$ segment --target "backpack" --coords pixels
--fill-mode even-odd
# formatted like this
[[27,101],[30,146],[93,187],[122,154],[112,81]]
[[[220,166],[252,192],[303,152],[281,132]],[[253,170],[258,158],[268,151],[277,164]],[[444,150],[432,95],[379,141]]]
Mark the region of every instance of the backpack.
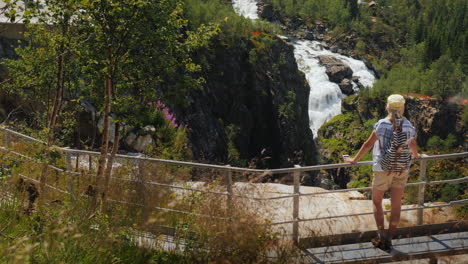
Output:
[[411,159],[411,154],[409,148],[407,135],[402,130],[403,119],[397,119],[396,124],[393,130],[390,141],[388,143],[384,148],[380,147],[381,153],[380,165],[383,171],[400,173],[400,174],[408,169],[410,165]]

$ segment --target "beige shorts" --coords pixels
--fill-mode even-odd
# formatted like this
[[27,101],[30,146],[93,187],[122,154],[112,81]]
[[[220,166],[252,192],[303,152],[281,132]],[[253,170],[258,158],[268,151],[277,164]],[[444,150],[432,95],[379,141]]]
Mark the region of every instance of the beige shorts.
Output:
[[384,171],[374,171],[374,177],[372,183],[372,188],[374,189],[381,190],[385,191],[392,187],[403,188],[404,188],[408,179],[409,174],[409,170],[401,173],[397,173]]

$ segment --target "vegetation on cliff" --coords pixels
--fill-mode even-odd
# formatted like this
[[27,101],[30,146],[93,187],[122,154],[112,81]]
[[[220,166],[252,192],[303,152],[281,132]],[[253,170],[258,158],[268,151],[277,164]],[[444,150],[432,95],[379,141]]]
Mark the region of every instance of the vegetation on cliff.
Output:
[[375,84],[375,88],[384,90],[388,94],[396,91],[403,92],[420,93],[444,98],[457,95],[466,96],[466,80],[468,55],[467,50],[468,26],[466,17],[468,13],[468,2],[463,0],[446,1],[430,0],[377,0],[373,6],[368,6],[366,2],[360,6],[354,0],[332,0],[328,1],[314,0],[288,0],[284,1],[274,0],[265,0],[264,2],[272,5],[276,11],[282,15],[283,20],[293,27],[303,24],[312,28],[318,23],[325,23],[331,30],[325,39],[333,43],[338,43],[352,55],[365,58],[382,72],[381,79]]

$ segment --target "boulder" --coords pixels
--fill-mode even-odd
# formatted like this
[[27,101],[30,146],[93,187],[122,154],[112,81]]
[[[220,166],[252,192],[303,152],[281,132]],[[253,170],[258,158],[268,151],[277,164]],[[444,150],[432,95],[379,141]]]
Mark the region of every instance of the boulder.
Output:
[[155,127],[151,125],[149,125],[145,126],[142,130],[143,130],[142,133],[143,131],[142,135],[154,134],[156,131]]
[[133,145],[133,144],[137,138],[137,135],[134,133],[132,132],[130,133],[126,136],[124,141],[125,143],[128,147],[132,147]]
[[342,93],[349,96],[350,95],[354,94],[353,84],[352,83],[350,80],[345,78],[338,84]]
[[146,126],[146,127],[142,129],[135,133],[136,132],[131,132],[125,137],[124,141],[126,146],[129,150],[139,152],[143,152],[147,150],[149,146],[151,146],[155,144],[155,142],[153,138],[151,133],[151,129],[154,129],[154,126]]
[[346,79],[351,79],[352,77],[353,72],[350,67],[338,59],[332,56],[324,55],[320,56],[318,56],[320,63],[321,64],[326,67],[326,73],[329,77],[331,81],[339,84],[343,79],[348,78]]
[[258,13],[260,17],[268,21],[273,22],[277,21],[281,21],[281,15],[275,10],[271,4],[267,4],[259,3],[258,8]]
[[[111,114],[109,118],[110,119],[109,134],[109,142],[113,144],[115,132],[115,124],[114,119],[115,121],[115,115],[113,114]],[[98,131],[102,134],[104,126],[104,116],[101,112],[98,122],[97,127],[98,127]]]
[[131,146],[132,148],[138,152],[143,152],[148,149],[149,146],[154,145],[154,141],[151,135],[147,134],[149,135],[146,135],[138,136],[136,140],[134,140],[132,145]]

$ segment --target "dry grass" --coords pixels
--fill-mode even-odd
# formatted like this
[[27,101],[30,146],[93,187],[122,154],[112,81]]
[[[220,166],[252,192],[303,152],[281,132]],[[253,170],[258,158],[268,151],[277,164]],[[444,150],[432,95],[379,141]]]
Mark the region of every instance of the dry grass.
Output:
[[[0,221],[5,227],[1,234],[11,238],[0,244],[3,254],[0,262],[17,263],[131,263],[124,261],[135,253],[138,257],[132,263],[161,263],[153,260],[163,258],[165,263],[288,263],[287,258],[295,254],[292,246],[285,244],[255,210],[247,210],[246,200],[234,198],[228,206],[227,196],[167,187],[160,184],[188,187],[186,183],[195,178],[210,180],[208,190],[225,190],[224,172],[207,169],[196,169],[150,162],[137,162],[129,160],[117,160],[118,164],[114,168],[107,195],[108,203],[101,211],[95,211],[91,206],[93,187],[96,183],[94,167],[96,160],[91,159],[93,164],[89,170],[89,157],[84,156],[72,159],[71,171],[67,171],[65,154],[54,150],[51,161],[43,161],[45,150],[40,144],[32,144],[16,138],[10,149],[35,159],[30,160],[11,153],[0,152],[0,162],[2,166],[0,210]],[[163,252],[162,248],[139,248],[131,238],[137,231],[151,232],[157,235],[161,226],[176,228],[175,243],[184,244],[177,251]],[[47,163],[65,171],[48,167],[46,173],[46,187],[41,194],[38,181],[42,170]],[[38,207],[37,197],[45,202]]]

